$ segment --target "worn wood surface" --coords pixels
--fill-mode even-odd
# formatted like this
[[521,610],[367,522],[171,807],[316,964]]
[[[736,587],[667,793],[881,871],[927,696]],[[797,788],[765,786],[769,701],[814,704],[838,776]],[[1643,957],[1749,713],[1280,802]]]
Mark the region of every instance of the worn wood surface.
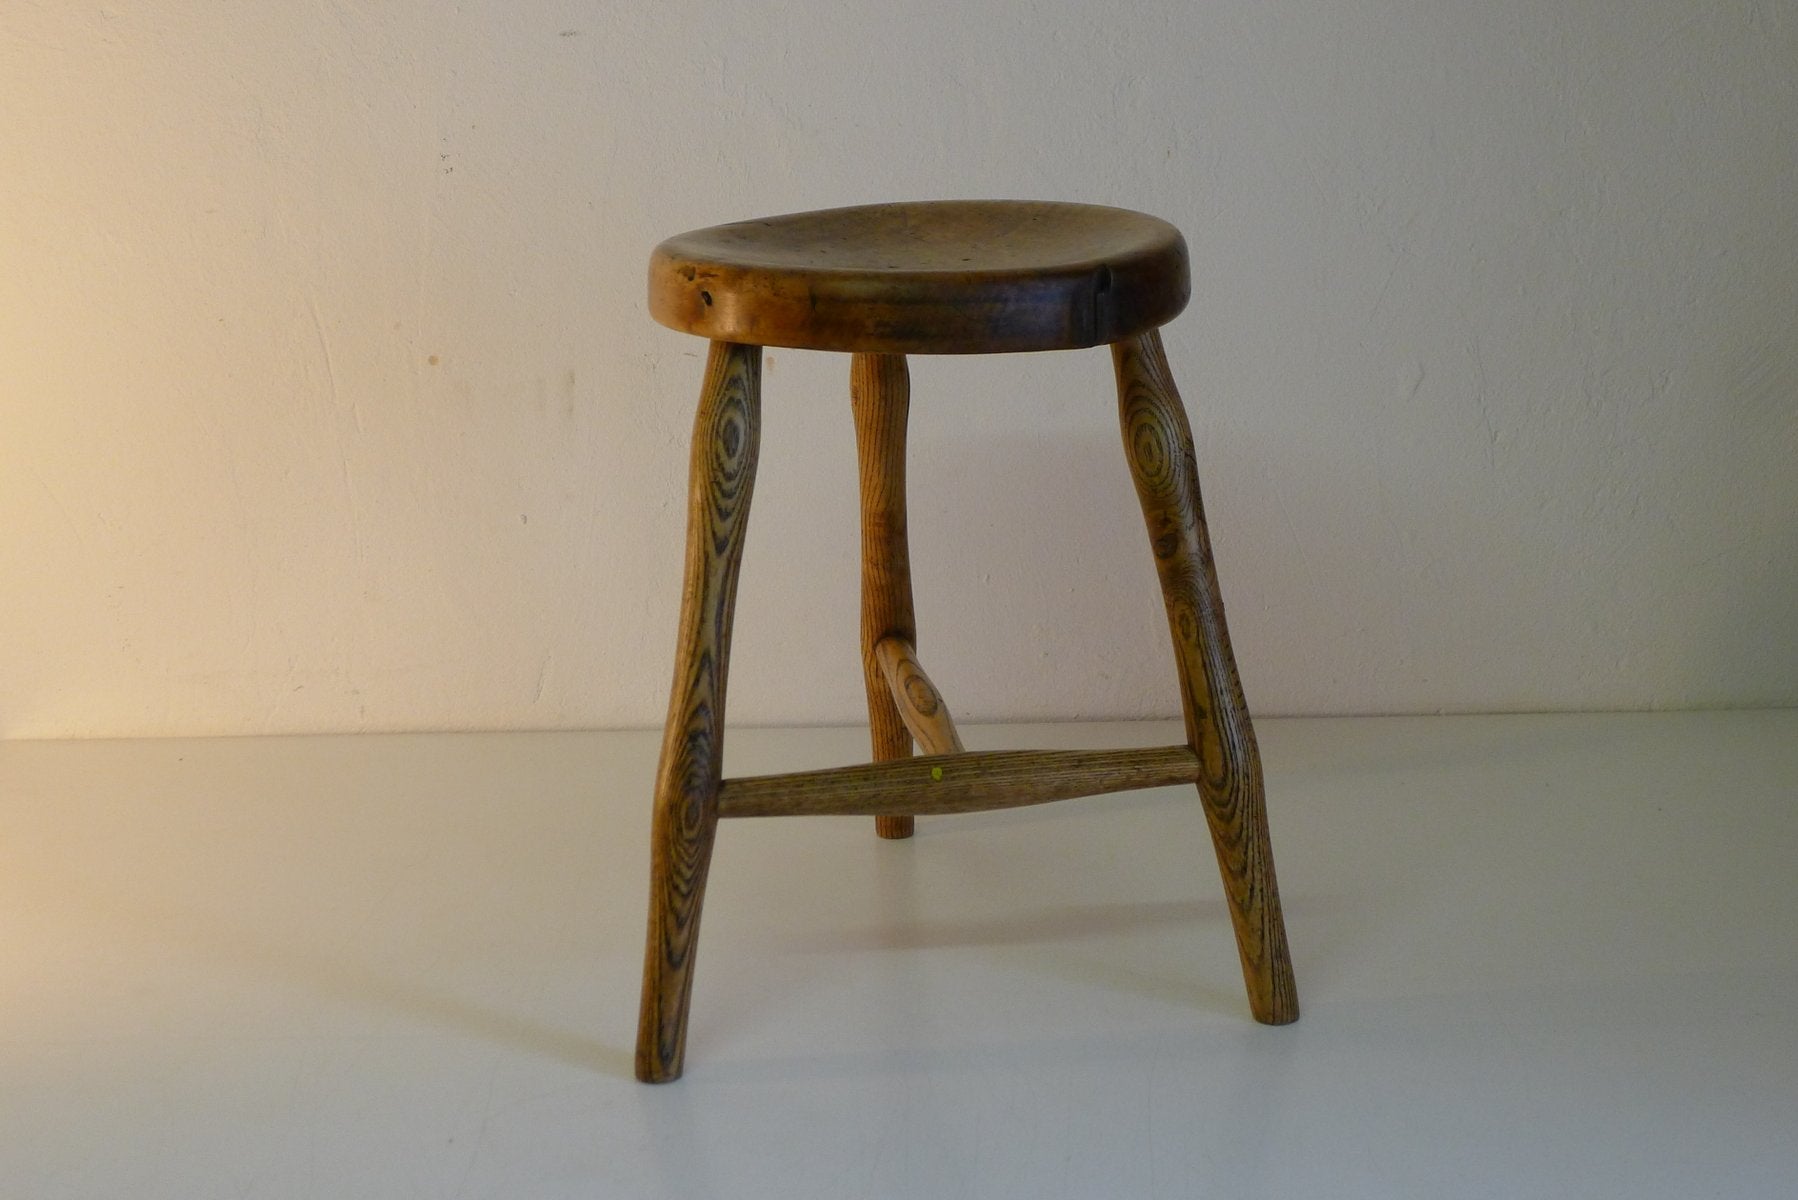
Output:
[[943,755],[961,752],[964,748],[947,705],[939,691],[924,670],[911,644],[901,637],[891,636],[882,639],[875,645],[875,656],[888,691],[907,730],[925,755]]
[[1087,751],[1004,751],[922,756],[882,763],[724,780],[719,791],[718,814],[723,817],[831,815],[872,815],[911,811],[932,815],[986,811],[1119,791],[1191,783],[1198,777],[1198,759],[1189,746]]
[[1299,1009],[1273,863],[1258,750],[1231,647],[1202,504],[1190,426],[1156,331],[1113,345],[1123,439],[1159,572],[1175,653],[1188,739],[1202,766],[1197,783],[1223,877],[1253,1014],[1263,1023],[1282,1024],[1297,1020]]
[[[883,638],[896,637],[915,644],[916,634],[910,576],[905,465],[910,375],[903,355],[855,354],[851,361],[851,397],[858,453],[861,530],[861,644],[873,760],[882,762],[910,756],[912,740],[877,660],[876,647]],[[876,816],[876,833],[883,838],[900,839],[912,836],[914,823],[910,814],[896,813]]]
[[692,440],[685,578],[669,711],[656,781],[652,825],[650,898],[636,1060],[636,1077],[646,1082],[663,1082],[680,1076],[702,903],[718,812],[727,671],[734,600],[758,451],[761,348],[714,342],[710,349]]
[[650,312],[662,324],[699,336],[766,345],[876,353],[984,353],[1066,349],[1109,343],[1163,324],[1184,309],[1189,293],[1187,249],[1178,229],[1147,214],[1100,206],[1024,201],[941,201],[871,205],[792,214],[690,231],[657,246],[649,268]]

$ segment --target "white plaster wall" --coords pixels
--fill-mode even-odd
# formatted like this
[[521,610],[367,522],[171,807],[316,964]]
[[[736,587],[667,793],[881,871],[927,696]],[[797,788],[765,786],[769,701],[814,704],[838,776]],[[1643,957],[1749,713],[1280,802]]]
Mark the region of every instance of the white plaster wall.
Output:
[[[1798,9],[1749,0],[1087,3],[306,2],[10,0],[0,18],[0,733],[10,737],[376,729],[648,725],[662,716],[679,582],[687,431],[703,347],[649,322],[640,295],[648,247],[678,229],[767,212],[903,197],[1032,196],[1140,206],[1184,227],[1195,257],[1195,301],[1167,337],[1198,430],[1212,526],[1251,702],[1284,713],[1793,704],[1798,689]],[[915,362],[913,554],[925,660],[967,718],[1138,716],[1175,711],[1154,579],[1116,440],[1107,355]],[[778,351],[768,360],[763,460],[740,599],[732,719],[840,723],[857,715],[855,488],[843,358]]]

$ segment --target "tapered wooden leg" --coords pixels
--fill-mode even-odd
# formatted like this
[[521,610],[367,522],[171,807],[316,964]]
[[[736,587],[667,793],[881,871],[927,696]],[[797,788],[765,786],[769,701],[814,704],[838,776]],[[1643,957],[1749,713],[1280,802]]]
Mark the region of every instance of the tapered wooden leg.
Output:
[[1192,434],[1156,331],[1113,345],[1123,438],[1159,571],[1177,662],[1188,742],[1200,759],[1199,788],[1227,894],[1252,1011],[1258,1022],[1281,1025],[1298,1019],[1299,1007],[1279,900],[1266,816],[1261,762],[1230,643],[1200,495]]
[[[883,638],[896,636],[915,648],[916,636],[910,580],[905,487],[905,454],[909,393],[908,367],[902,355],[854,354],[851,367],[851,395],[857,438],[860,484],[862,553],[862,595],[861,640],[873,760],[879,761],[910,757],[913,743],[877,658],[876,647]],[[901,839],[913,835],[913,816],[876,816],[876,831],[882,838]]]
[[716,823],[728,659],[734,601],[759,443],[760,347],[714,342],[711,347],[692,440],[685,576],[673,684],[654,796],[649,911],[636,1063],[636,1077],[645,1082],[666,1082],[681,1075],[699,920]]

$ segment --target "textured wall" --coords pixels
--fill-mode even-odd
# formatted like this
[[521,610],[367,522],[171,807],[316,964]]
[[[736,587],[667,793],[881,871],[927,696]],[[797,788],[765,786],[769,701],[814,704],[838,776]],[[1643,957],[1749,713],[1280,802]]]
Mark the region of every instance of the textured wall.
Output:
[[[703,347],[649,323],[640,298],[645,253],[665,233],[747,215],[885,198],[990,195],[1096,200],[1153,210],[1186,228],[1195,258],[1195,303],[1167,336],[1197,427],[1215,537],[1251,702],[1271,713],[1798,703],[1798,13],[1785,2],[1155,3],[561,3],[10,3],[0,16],[0,734],[16,736],[656,724],[664,702],[679,579],[685,440]],[[920,360],[913,370],[914,551],[924,659],[969,718],[1168,714],[1176,710],[1154,580],[1116,438],[1106,355],[1091,352],[1024,359]],[[843,358],[781,351],[769,356],[763,464],[741,593],[734,719],[844,722],[857,712],[854,473]]]

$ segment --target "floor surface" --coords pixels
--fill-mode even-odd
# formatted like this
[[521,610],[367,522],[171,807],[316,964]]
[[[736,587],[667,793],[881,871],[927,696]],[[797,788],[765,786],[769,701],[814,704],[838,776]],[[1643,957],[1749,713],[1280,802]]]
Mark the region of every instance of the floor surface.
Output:
[[[1284,1030],[1251,1023],[1201,813],[1190,790],[1170,789],[923,822],[912,842],[881,842],[861,819],[745,819],[721,827],[701,941],[686,1079],[651,1089],[630,1078],[646,885],[647,797],[657,738],[644,734],[453,735],[181,741],[0,743],[0,1196],[25,1198],[456,1197],[1786,1197],[1798,1195],[1798,711],[1744,713],[1264,721],[1261,727],[1278,864],[1305,1016]],[[828,765],[865,753],[857,730],[733,731],[729,774]],[[1175,725],[975,727],[969,747],[1159,744],[1179,739]]]

